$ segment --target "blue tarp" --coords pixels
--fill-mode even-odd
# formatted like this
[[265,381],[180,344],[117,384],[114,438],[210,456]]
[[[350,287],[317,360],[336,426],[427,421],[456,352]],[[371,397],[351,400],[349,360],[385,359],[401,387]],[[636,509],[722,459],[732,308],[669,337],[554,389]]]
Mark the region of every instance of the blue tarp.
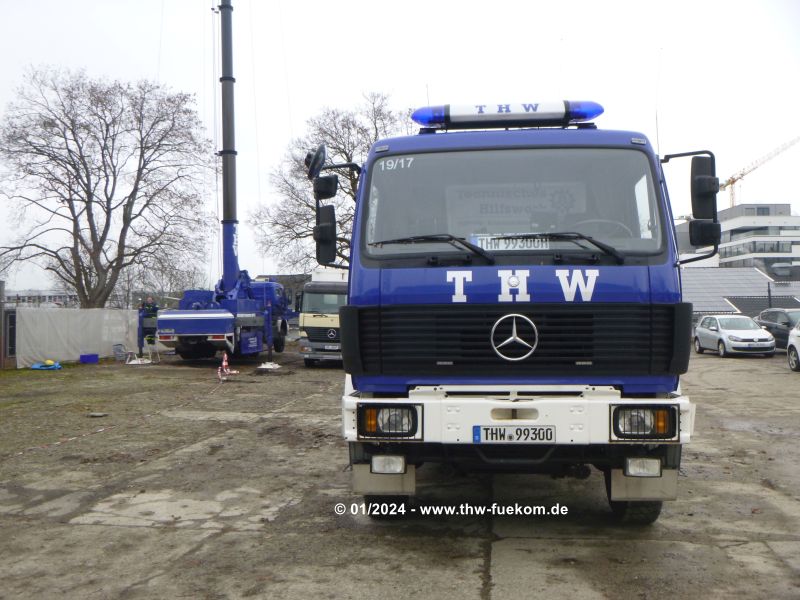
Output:
[[59,362],[56,362],[51,365],[47,365],[41,362],[33,363],[30,368],[36,370],[58,370],[62,368]]

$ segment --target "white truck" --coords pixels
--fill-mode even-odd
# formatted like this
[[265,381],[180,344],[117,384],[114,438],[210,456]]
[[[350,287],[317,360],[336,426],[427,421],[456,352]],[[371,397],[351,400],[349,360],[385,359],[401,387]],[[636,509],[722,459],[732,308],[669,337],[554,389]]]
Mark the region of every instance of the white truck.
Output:
[[342,361],[339,315],[339,308],[347,303],[347,270],[319,268],[312,273],[312,280],[304,285],[299,319],[300,339],[300,352],[306,367],[311,367],[322,361]]

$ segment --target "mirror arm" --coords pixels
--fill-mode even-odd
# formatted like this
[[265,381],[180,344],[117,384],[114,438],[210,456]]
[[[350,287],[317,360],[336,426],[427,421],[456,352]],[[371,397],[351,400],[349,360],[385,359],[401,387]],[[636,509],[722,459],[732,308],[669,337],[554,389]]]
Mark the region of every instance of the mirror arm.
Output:
[[660,161],[663,165],[671,160],[671,159],[684,157],[701,155],[705,155],[710,157],[715,171],[715,158],[714,154],[710,151],[706,150],[701,150],[699,151],[695,151],[679,153],[665,155]]
[[326,170],[347,168],[355,172],[360,176],[361,172],[361,166],[356,163],[352,162],[336,164],[331,165],[323,166],[321,170]]
[[719,243],[715,243],[712,250],[709,253],[688,258],[676,261],[675,266],[679,266],[685,264],[697,261],[702,260],[715,256],[718,252],[719,247]]
[[[679,266],[685,264],[702,260],[713,257],[718,253],[720,241],[713,244],[712,250],[708,253],[684,259],[680,259],[675,262],[675,266]],[[718,222],[716,218],[712,221],[715,223]]]

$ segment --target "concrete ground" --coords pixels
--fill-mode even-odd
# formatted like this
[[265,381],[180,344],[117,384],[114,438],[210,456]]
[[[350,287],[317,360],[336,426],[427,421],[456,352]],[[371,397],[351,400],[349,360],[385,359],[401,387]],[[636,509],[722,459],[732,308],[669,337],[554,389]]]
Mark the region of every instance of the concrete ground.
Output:
[[567,506],[567,516],[494,516],[413,517],[379,522],[362,515],[335,515],[334,505],[361,502],[349,493],[347,448],[340,438],[341,371],[333,367],[306,369],[291,346],[275,359],[283,368],[267,375],[254,375],[256,363],[237,366],[242,372],[221,384],[216,381],[216,364],[171,362],[157,366],[130,367],[112,363],[68,368],[60,372],[0,371],[0,598],[358,598],[517,599],[538,597],[579,599],[624,598],[799,598],[800,590],[800,450],[796,442],[800,426],[800,374],[789,372],[784,355],[722,359],[710,354],[694,355],[682,388],[699,406],[695,439],[685,450],[677,501],[668,503],[656,525],[635,530],[612,523],[599,472],[584,481],[525,475],[465,476],[427,465],[420,470],[420,501],[435,504],[506,504]]

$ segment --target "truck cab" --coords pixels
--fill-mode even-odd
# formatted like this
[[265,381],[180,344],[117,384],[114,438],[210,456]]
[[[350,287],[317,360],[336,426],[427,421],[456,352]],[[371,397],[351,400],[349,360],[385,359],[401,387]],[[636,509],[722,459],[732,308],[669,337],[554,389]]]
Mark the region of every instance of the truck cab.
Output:
[[[600,130],[591,122],[603,109],[593,101],[429,107],[417,110],[412,117],[423,126],[418,135],[379,140],[372,148],[361,170],[352,236],[349,303],[340,310],[343,360],[348,379],[343,399],[343,435],[349,444],[354,490],[370,500],[392,498],[402,503],[415,494],[416,467],[427,462],[449,463],[466,470],[529,472],[586,478],[592,466],[603,473],[611,509],[622,520],[648,524],[658,517],[663,501],[676,498],[682,446],[691,440],[695,407],[680,390],[679,378],[688,368],[692,306],[682,301],[677,244],[661,162],[680,155],[659,159],[643,133]],[[702,150],[693,157],[692,189],[695,218],[692,243],[718,244],[713,154]],[[334,175],[319,175],[325,164],[318,152],[307,160],[318,200],[335,191]],[[322,205],[316,235],[320,260],[330,257],[332,207]]]
[[304,284],[299,320],[300,340],[299,338],[300,352],[306,367],[311,367],[321,361],[342,361],[339,314],[339,308],[347,303],[347,281],[312,281]]

